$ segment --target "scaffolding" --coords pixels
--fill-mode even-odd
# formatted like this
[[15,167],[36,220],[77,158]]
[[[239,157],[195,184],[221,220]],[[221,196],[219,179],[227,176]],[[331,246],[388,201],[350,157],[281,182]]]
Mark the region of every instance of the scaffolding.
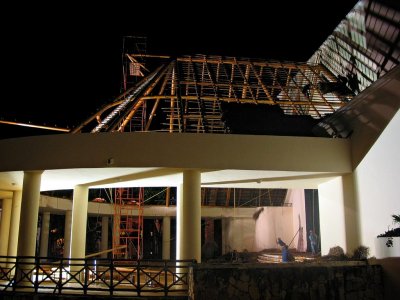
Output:
[[[143,257],[143,218],[144,188],[117,188],[115,191],[114,212],[113,235],[113,257],[138,260]],[[122,79],[123,84],[122,89],[124,100],[108,117],[97,125],[94,131],[99,131],[109,126],[113,119],[129,111],[131,105],[139,94],[143,93],[152,80],[145,80],[143,84],[138,84],[138,78],[145,76],[143,72],[148,71],[145,66],[145,61],[147,38],[135,36],[126,36],[123,38],[122,65]],[[128,131],[143,130],[143,120],[142,116],[146,115],[146,104],[137,107],[136,112],[124,125]],[[130,53],[135,55],[134,57]]]
[[[291,132],[264,130],[257,132],[242,132],[235,130],[226,121],[225,115],[231,104],[240,104],[242,115],[248,114],[249,118],[266,107],[279,108],[287,118],[273,118],[272,114],[259,115],[254,121],[272,120],[265,126],[271,128],[280,123],[286,128],[302,128],[304,124],[291,121],[309,116],[323,127],[327,117],[344,107],[356,96],[379,78],[397,66],[400,61],[400,46],[399,8],[390,1],[380,1],[360,0],[347,16],[307,62],[299,62],[277,61],[253,58],[207,55],[188,55],[176,57],[161,55],[151,55],[147,53],[147,38],[138,36],[123,36],[122,55],[122,73],[121,95],[98,109],[96,113],[91,116],[72,130],[47,126],[1,120],[0,123],[76,133],[87,132],[123,132],[146,131],[212,133],[296,135]],[[334,132],[328,135],[347,137],[347,133],[338,134]],[[258,109],[246,110],[250,104]],[[156,73],[150,73],[160,65]]]
[[[310,59],[307,63],[269,60],[253,58],[210,55],[187,55],[175,57],[147,54],[146,37],[125,37],[123,44],[123,63],[124,93],[113,101],[100,109],[71,132],[112,132],[157,131],[175,133],[212,133],[297,135],[290,132],[273,130],[275,125],[281,124],[283,128],[305,128],[307,124],[311,127],[328,117],[348,104],[357,95],[380,77],[398,65],[400,60],[399,38],[400,32],[398,24],[399,14],[396,6],[374,1],[361,0]],[[266,130],[249,130],[245,132],[235,129],[232,124],[237,123],[238,116],[259,124],[264,121]],[[153,70],[158,66],[157,72],[151,73],[146,68]],[[101,120],[102,126],[97,126],[96,121]],[[135,83],[132,91],[128,89]]]
[[113,224],[113,258],[121,258],[138,260],[142,258],[143,254],[143,219],[144,197],[144,188],[115,188]]
[[[147,131],[210,133],[236,133],[227,126],[225,115],[234,105],[242,105],[253,108],[278,110],[283,116],[289,116],[290,120],[297,116],[308,117],[317,121],[341,108],[353,98],[354,93],[325,67],[319,64],[268,61],[256,59],[200,55],[178,57],[174,59],[162,56],[158,57],[145,55],[159,61],[159,68],[143,78],[136,85],[102,108],[71,132],[76,133],[80,132]],[[133,53],[130,57],[142,57]],[[102,122],[96,125],[96,120]]]
[[[122,80],[123,84],[122,88],[122,92],[126,92],[130,88],[136,85],[149,72],[145,65],[146,64],[147,44],[147,38],[139,36],[123,36],[122,55]],[[121,131],[143,131],[144,127],[144,120],[143,118],[146,114],[146,108],[147,104],[143,102],[143,105],[138,106],[133,116],[129,120]]]
[[144,72],[148,71],[145,65],[146,64],[147,46],[147,37],[135,36],[124,36],[122,42],[122,83],[123,83],[121,91],[126,91],[130,87],[137,83],[139,78],[145,76]]

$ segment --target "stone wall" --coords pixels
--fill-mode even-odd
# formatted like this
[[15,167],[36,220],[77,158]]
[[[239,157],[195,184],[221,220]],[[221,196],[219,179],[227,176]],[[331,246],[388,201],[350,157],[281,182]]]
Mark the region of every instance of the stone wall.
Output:
[[239,265],[235,264],[225,265],[216,265],[204,264],[196,266],[193,270],[193,278],[194,284],[191,298],[195,300],[228,299],[232,300],[241,299],[383,299],[382,271],[380,265],[369,265],[364,262],[329,262],[322,264],[283,264],[267,265],[253,264]]

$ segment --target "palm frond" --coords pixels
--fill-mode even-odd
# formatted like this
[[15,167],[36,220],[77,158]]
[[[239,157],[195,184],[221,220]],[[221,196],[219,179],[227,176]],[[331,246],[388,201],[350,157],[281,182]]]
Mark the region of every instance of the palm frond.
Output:
[[400,214],[398,215],[392,215],[393,221],[395,224],[398,223],[396,224],[400,224]]

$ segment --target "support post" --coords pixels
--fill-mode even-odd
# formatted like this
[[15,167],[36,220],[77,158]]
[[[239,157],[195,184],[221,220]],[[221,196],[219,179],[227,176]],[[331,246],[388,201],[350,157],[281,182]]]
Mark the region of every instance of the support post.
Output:
[[64,238],[64,252],[63,256],[64,258],[68,258],[70,257],[71,241],[71,236],[72,216],[72,212],[71,210],[67,210],[65,213]]
[[71,239],[71,243],[70,258],[85,258],[86,234],[87,222],[88,200],[88,187],[86,186],[79,185],[74,188],[73,200],[72,213],[72,222]]
[[77,185],[74,189],[73,197],[72,214],[71,242],[70,251],[70,258],[83,259],[81,260],[70,260],[70,270],[72,275],[75,276],[75,279],[80,281],[84,280],[84,272],[82,272],[84,261],[85,256],[86,240],[87,216],[88,206],[88,186]]
[[162,231],[162,259],[165,260],[169,260],[171,259],[170,254],[170,248],[171,226],[171,219],[169,216],[165,216],[164,218],[163,216]]
[[41,227],[40,244],[40,251],[39,256],[42,257],[47,257],[48,255],[48,243],[49,239],[50,219],[50,212],[45,211],[47,212],[43,212],[42,217]]
[[[108,233],[109,221],[109,217],[107,216],[103,216],[102,219],[101,239],[101,251],[109,250],[108,249]],[[102,253],[101,256],[103,258],[107,258],[107,254],[109,253]]]
[[35,263],[36,242],[37,234],[37,228],[39,208],[41,177],[42,171],[25,171],[23,179],[22,199],[21,204],[20,227],[18,240],[17,257],[26,256],[30,258],[19,258],[19,264],[16,269],[16,286],[22,286],[29,283],[29,278]]
[[180,193],[177,205],[177,260],[195,259],[199,264],[201,261],[201,175],[199,171],[195,170],[185,170],[183,173],[183,183],[181,189],[179,186]]
[[[12,206],[12,210],[10,228],[8,247],[8,256],[17,256],[18,240],[20,224],[21,205],[22,201],[22,191],[14,191],[13,193]],[[14,264],[15,261],[12,259],[9,260],[8,268],[12,268]]]
[[12,207],[12,199],[2,199],[2,209],[0,227],[0,256],[7,256],[10,228],[11,221]]
[[24,174],[21,206],[20,225],[18,244],[18,250],[17,252],[18,256],[35,256],[36,245],[37,229],[39,207],[40,193],[41,177],[42,171],[26,171]]

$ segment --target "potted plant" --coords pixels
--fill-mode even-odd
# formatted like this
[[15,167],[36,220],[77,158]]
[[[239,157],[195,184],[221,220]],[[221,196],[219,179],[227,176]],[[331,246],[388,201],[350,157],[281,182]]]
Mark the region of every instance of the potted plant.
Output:
[[393,224],[398,225],[397,227],[390,229],[384,233],[377,236],[376,242],[375,247],[376,245],[376,258],[395,257],[400,257],[400,214],[396,215],[391,216],[393,220]]

